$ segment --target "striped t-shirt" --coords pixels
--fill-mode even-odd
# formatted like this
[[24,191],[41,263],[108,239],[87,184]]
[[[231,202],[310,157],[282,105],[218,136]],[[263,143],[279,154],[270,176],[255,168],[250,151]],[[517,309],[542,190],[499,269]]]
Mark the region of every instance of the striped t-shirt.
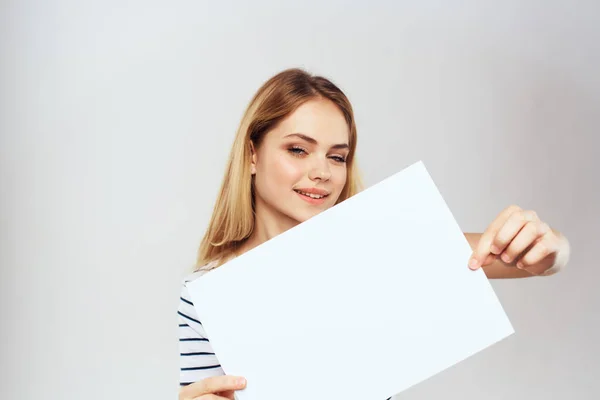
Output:
[[203,327],[198,317],[192,301],[188,293],[187,284],[205,273],[205,271],[198,271],[185,278],[182,285],[178,310],[180,361],[180,386],[185,386],[211,376],[225,375],[206,335]]
[[198,271],[186,277],[183,281],[178,309],[180,361],[180,386],[185,386],[209,377],[221,375],[225,374],[212,348],[201,322],[198,317],[191,299],[188,292],[187,284],[203,275],[206,271]]

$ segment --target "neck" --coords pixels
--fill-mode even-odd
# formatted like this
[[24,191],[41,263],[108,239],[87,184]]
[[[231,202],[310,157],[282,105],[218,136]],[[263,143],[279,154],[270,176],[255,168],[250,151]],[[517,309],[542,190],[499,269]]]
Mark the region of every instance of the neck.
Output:
[[254,248],[280,234],[297,225],[298,222],[268,207],[261,201],[257,198],[254,226],[253,231],[251,235],[238,250],[238,256]]

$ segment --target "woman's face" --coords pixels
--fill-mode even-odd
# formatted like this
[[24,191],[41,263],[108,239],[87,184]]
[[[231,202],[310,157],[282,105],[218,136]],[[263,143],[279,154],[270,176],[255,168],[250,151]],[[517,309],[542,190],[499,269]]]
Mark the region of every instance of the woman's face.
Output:
[[335,204],[346,182],[347,172],[346,159],[349,152],[349,128],[342,113],[333,102],[323,99],[317,99],[303,104],[273,129],[265,135],[259,147],[254,149],[252,171],[255,177],[255,185],[257,216],[275,218],[278,223],[289,224],[301,223]]

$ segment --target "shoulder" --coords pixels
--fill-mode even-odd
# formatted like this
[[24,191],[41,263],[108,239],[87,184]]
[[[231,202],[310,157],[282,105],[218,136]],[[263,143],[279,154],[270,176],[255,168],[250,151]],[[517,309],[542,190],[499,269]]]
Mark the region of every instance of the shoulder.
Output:
[[193,281],[199,278],[209,272],[217,265],[217,261],[213,261],[202,266],[198,267],[191,273],[189,273],[182,278],[182,286],[186,286],[188,283]]
[[187,285],[200,277],[210,271],[212,264],[208,264],[203,266],[195,271],[183,277],[181,284],[179,304],[178,305],[177,312],[179,320],[179,325],[180,329],[191,329],[197,333],[201,334],[204,338],[204,332],[201,321],[199,319],[192,298],[189,293]]
[[187,285],[192,282],[204,275],[212,269],[216,264],[216,262],[212,262],[198,268],[193,272],[186,275],[182,278],[181,285],[181,295],[180,302],[183,302],[192,305],[192,301],[189,295]]

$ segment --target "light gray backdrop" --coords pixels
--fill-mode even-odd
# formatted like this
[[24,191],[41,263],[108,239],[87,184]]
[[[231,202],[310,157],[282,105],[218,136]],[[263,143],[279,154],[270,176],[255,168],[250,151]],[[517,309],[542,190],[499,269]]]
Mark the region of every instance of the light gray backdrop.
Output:
[[300,66],[329,77],[344,89],[355,106],[360,137],[358,152],[368,186],[419,160],[423,159],[464,231],[482,231],[501,209],[513,203],[532,209],[571,238],[573,253],[569,270],[551,278],[492,282],[516,330],[516,335],[403,393],[401,399],[600,399],[599,366],[600,320],[597,259],[600,194],[598,126],[600,122],[600,4],[596,1],[437,1],[301,2],[291,7],[280,2],[136,1],[20,1],[2,1],[0,20],[1,159],[1,397],[8,399],[176,399],[178,372],[178,353],[176,313],[181,279],[192,264],[219,185],[230,144],[245,105],[264,80],[285,67]]

